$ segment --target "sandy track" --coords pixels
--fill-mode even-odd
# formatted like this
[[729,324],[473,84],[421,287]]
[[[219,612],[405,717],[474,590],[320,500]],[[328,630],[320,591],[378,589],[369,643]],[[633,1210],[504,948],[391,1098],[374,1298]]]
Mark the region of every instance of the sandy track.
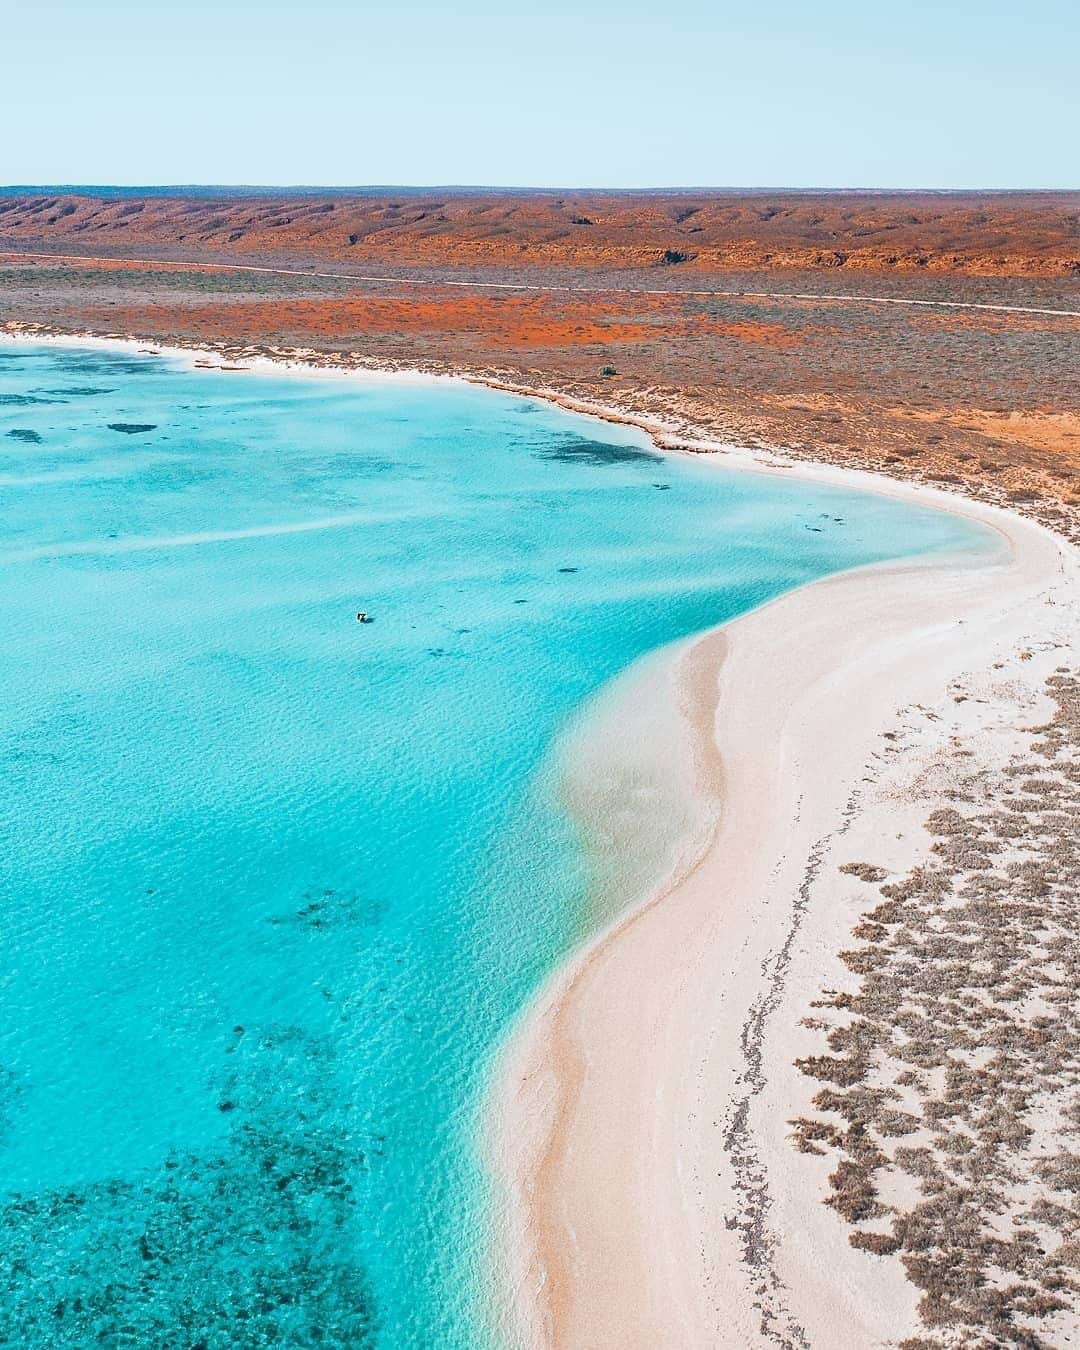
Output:
[[451,279],[444,280],[370,274],[356,274],[226,263],[105,257],[17,251],[0,254],[3,258],[31,258],[67,262],[122,264],[170,268],[249,273],[338,280],[365,284],[390,284],[438,288],[454,287],[471,289],[553,293],[665,295],[712,298],[741,298],[812,301],[968,310],[1062,317],[1080,317],[1080,310],[1030,307],[1001,304],[862,295],[773,291],[656,288],[542,284]]

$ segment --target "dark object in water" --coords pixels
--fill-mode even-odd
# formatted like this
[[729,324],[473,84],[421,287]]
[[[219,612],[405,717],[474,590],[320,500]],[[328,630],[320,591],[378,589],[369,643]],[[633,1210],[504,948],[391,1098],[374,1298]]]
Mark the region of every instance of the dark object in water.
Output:
[[115,431],[128,434],[137,434],[149,432],[156,429],[156,424],[130,423],[109,423],[108,428]]
[[653,483],[652,486],[659,490],[670,490],[670,484],[666,483]]
[[9,437],[22,442],[36,444],[41,443],[42,439],[41,435],[37,432],[31,429],[26,429],[16,428],[10,430],[5,434]]
[[561,573],[576,573],[579,569],[576,567],[571,567],[567,566],[565,567],[561,567],[557,570]]
[[598,441],[571,434],[546,439],[536,445],[532,452],[536,458],[548,461],[571,463],[600,467],[652,460],[659,467],[662,457],[655,451],[631,445]]
[[356,617],[358,623],[368,623],[373,622],[366,611],[359,611]]

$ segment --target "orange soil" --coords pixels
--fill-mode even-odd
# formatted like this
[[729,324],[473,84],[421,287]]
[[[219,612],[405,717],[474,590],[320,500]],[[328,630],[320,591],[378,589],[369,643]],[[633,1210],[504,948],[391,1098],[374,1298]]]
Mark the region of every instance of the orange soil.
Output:
[[1080,415],[1073,413],[1049,413],[1018,410],[1006,413],[975,409],[960,409],[945,411],[929,411],[906,409],[888,409],[886,415],[909,420],[944,423],[963,431],[970,431],[1007,443],[1011,442],[1061,457],[1065,463],[1080,461]]
[[635,297],[634,319],[621,316],[618,304],[601,307],[593,303],[515,293],[493,297],[448,290],[435,296],[390,298],[351,295],[342,299],[206,302],[196,308],[155,305],[85,307],[87,320],[137,328],[148,323],[153,330],[184,324],[199,333],[227,332],[237,340],[254,341],[275,333],[311,338],[405,334],[466,335],[481,349],[571,347],[647,342],[662,336],[684,337],[701,336],[726,337],[752,345],[784,349],[799,345],[803,337],[774,322],[723,322],[703,313],[686,314],[681,297]]
[[927,194],[658,192],[654,193],[528,193],[408,191],[397,197],[381,193],[351,196],[106,199],[76,195],[0,198],[0,245],[98,254],[159,246],[226,257],[282,258],[289,255],[411,265],[643,267],[674,261],[691,268],[716,270],[778,267],[966,273],[987,276],[1080,276],[1080,193]]
[[[660,419],[687,440],[700,437],[784,446],[837,464],[862,465],[938,483],[968,483],[977,494],[1014,503],[1080,538],[1080,418],[1075,375],[1080,349],[1080,318],[1053,314],[928,309],[846,302],[823,294],[811,300],[743,294],[738,276],[710,281],[712,288],[739,293],[705,298],[674,289],[642,294],[640,279],[619,289],[617,277],[605,276],[592,292],[579,274],[573,291],[468,290],[430,279],[422,288],[393,282],[371,285],[216,268],[202,263],[18,262],[5,262],[0,321],[213,346],[222,352],[299,350],[337,365],[359,363],[458,372],[610,405],[631,418]],[[1041,303],[1039,285],[1030,299],[1015,283],[963,282],[949,293],[1002,303]],[[915,298],[935,295],[920,279],[895,277],[884,290]],[[495,275],[511,285],[566,281],[514,268]],[[319,262],[302,255],[270,260],[304,272]],[[1058,306],[1070,306],[1067,282],[1054,292]],[[753,286],[771,290],[772,277]]]

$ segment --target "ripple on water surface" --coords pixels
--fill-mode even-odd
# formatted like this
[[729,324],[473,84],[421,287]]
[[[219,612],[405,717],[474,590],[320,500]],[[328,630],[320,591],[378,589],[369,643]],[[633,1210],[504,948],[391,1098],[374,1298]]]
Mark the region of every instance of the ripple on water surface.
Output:
[[499,1039],[545,973],[582,937],[595,910],[586,882],[605,873],[560,805],[554,747],[588,698],[643,653],[834,569],[901,554],[971,545],[973,530],[952,518],[865,496],[660,458],[638,433],[476,388],[251,377],[239,383],[148,355],[29,347],[0,351],[0,469],[5,531],[0,546],[0,819],[5,982],[0,987],[0,1160],[4,1177],[0,1344],[480,1346],[489,1340],[484,1306],[488,1197],[475,1139],[484,1086]]

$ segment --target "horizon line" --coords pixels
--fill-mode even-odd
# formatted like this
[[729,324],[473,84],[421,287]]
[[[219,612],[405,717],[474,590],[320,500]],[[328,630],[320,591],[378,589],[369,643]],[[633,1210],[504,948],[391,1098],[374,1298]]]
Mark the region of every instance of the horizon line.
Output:
[[379,193],[425,193],[432,192],[532,194],[552,195],[569,194],[657,195],[668,194],[751,195],[771,193],[796,195],[849,194],[918,196],[922,195],[1080,195],[1080,187],[1070,188],[1037,186],[1015,187],[906,187],[751,185],[682,185],[599,187],[584,185],[568,186],[431,183],[427,184],[384,183],[360,184],[156,183],[54,183],[0,184],[0,194],[43,193],[93,194],[107,192],[176,194],[195,191],[240,194],[304,193],[344,195],[371,195]]

